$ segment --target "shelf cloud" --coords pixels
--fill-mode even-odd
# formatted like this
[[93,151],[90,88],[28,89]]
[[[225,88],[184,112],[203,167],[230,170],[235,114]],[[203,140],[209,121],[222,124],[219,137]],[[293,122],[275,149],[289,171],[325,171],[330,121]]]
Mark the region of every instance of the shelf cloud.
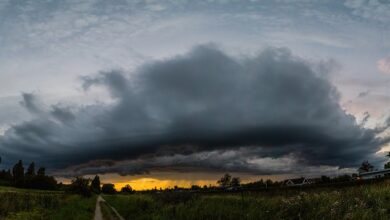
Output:
[[32,114],[32,119],[10,126],[0,138],[1,154],[13,159],[28,158],[67,172],[76,172],[92,173],[109,171],[124,174],[144,173],[156,169],[200,169],[227,170],[259,173],[278,172],[292,172],[279,166],[289,160],[294,167],[327,166],[355,167],[363,160],[372,156],[384,145],[389,142],[388,138],[380,137],[380,133],[388,129],[388,124],[380,129],[365,128],[358,124],[354,116],[347,113],[340,106],[339,93],[324,73],[302,59],[293,55],[289,48],[267,48],[254,56],[231,56],[211,43],[195,47],[187,53],[162,60],[147,62],[131,73],[121,70],[103,71],[93,76],[82,77],[82,86],[85,91],[99,86],[108,90],[113,102],[70,106],[55,105],[48,107],[34,94],[24,92],[21,104]]

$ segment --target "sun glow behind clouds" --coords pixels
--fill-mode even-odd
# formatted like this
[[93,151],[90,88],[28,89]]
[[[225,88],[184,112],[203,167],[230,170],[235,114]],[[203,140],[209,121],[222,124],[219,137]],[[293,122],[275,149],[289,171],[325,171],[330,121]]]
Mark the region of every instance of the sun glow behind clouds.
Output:
[[134,189],[137,190],[141,190],[152,189],[156,188],[159,189],[174,188],[175,186],[188,188],[192,186],[193,185],[197,185],[202,187],[205,185],[209,186],[211,185],[215,185],[217,181],[209,180],[199,180],[195,181],[187,180],[161,180],[153,178],[140,178],[134,180],[122,182],[117,182],[115,183],[115,187],[118,191],[119,190],[124,186],[128,184]]
[[[175,186],[188,188],[193,185],[197,185],[201,187],[205,185],[210,186],[214,186],[217,184],[217,180],[224,175],[224,172],[196,172],[192,173],[170,172],[154,172],[150,174],[131,176],[132,175],[122,176],[112,173],[99,175],[102,184],[107,183],[111,183],[115,184],[115,188],[119,190],[124,186],[128,184],[135,190],[144,190],[157,188],[158,189],[174,188]],[[267,179],[278,180],[278,181],[292,177],[289,175],[257,175],[245,173],[229,173],[234,177],[239,177],[243,183],[253,182],[261,179],[265,180]],[[89,175],[85,178],[93,178],[93,175]],[[69,183],[71,181],[61,181],[65,183]]]

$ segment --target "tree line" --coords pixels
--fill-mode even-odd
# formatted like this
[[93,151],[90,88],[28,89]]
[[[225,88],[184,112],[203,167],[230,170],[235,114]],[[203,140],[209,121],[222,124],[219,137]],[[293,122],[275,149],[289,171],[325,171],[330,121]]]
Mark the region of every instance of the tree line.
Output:
[[[118,193],[118,191],[115,189],[115,185],[111,183],[106,183],[102,184],[98,175],[96,175],[92,180],[88,178],[80,177],[76,177],[72,180],[70,185],[67,190],[67,191],[85,196],[90,196],[93,194],[98,194],[102,193],[107,194],[114,194]],[[128,184],[121,188],[119,192],[128,194],[134,193],[135,192],[129,184]]]
[[33,162],[30,163],[26,170],[25,169],[22,160],[20,160],[10,169],[6,170],[4,169],[0,171],[0,184],[3,185],[12,186],[20,188],[44,189],[53,190],[57,188],[57,182],[54,177],[46,175],[44,167],[39,167],[37,171],[35,169],[35,163]]

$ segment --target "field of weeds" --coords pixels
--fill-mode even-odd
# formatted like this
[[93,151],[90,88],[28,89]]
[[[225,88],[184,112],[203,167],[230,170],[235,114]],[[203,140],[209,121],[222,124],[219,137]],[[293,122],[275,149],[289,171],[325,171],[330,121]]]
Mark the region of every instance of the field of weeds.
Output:
[[116,208],[119,213],[126,219],[187,219],[191,220],[210,219],[390,219],[390,182],[383,182],[374,184],[330,189],[326,188],[303,190],[298,189],[282,191],[275,193],[254,193],[246,192],[242,193],[216,194],[205,194],[180,192],[176,192],[124,195],[105,196],[105,198],[110,205]]
[[81,220],[88,220],[92,219],[95,206],[96,197],[86,198],[76,195],[68,195],[61,192],[51,191],[31,190],[11,188],[12,187],[0,187],[0,219],[13,220],[60,220],[65,219],[70,220],[74,219]]

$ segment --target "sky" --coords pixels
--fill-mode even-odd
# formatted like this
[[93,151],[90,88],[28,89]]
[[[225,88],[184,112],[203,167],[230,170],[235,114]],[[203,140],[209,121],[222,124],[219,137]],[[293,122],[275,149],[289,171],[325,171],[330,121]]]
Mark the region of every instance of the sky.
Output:
[[136,190],[142,188],[213,184],[223,173],[230,172],[246,181],[262,178],[278,179],[288,176],[332,175],[354,172],[363,160],[368,160],[380,168],[386,160],[384,155],[390,146],[390,0],[345,0],[341,1],[293,0],[119,0],[115,1],[97,0],[0,0],[0,152],[3,168],[7,168],[20,159],[44,166],[60,179],[80,175],[102,175],[104,181],[116,182],[119,186],[130,182]]

